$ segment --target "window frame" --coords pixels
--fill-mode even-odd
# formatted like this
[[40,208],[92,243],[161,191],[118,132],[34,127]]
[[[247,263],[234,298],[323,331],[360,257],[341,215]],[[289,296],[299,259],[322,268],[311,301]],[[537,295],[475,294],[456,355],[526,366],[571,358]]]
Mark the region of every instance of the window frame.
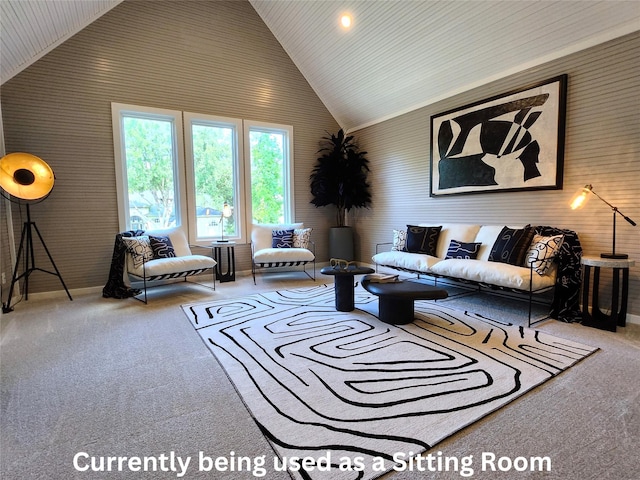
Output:
[[183,134],[182,111],[156,108],[117,103],[111,103],[116,177],[116,187],[119,223],[119,228],[121,232],[128,229],[130,220],[128,183],[125,144],[123,136],[123,121],[126,116],[137,118],[168,121],[172,122],[174,194],[176,221],[176,227],[183,227],[187,219],[187,210],[186,199],[183,193],[186,187],[185,178],[185,166]]
[[289,125],[218,116],[175,110],[112,102],[111,103],[119,231],[127,231],[130,220],[126,157],[126,150],[123,135],[123,117],[145,118],[156,120],[170,121],[172,126],[176,227],[183,230],[192,244],[207,245],[219,237],[197,237],[196,195],[195,188],[195,168],[193,155],[192,125],[208,125],[233,126],[235,144],[233,213],[236,222],[237,234],[228,239],[244,244],[249,244],[252,224],[251,159],[250,135],[252,131],[283,134],[286,138],[283,143],[284,211],[284,223],[291,223],[295,221],[293,126]]
[[[246,243],[245,215],[243,187],[245,166],[243,149],[244,145],[240,138],[243,131],[241,119],[201,114],[183,111],[185,147],[185,162],[187,182],[186,189],[188,209],[188,232],[190,240],[196,244],[207,243],[217,240],[218,236],[208,237],[198,237],[197,230],[195,174],[193,147],[193,125],[205,125],[229,127],[233,129],[234,144],[233,149],[234,198],[230,199],[234,208],[233,213],[236,223],[237,235],[228,237],[228,239],[242,243]],[[222,209],[222,205],[215,206]]]
[[293,126],[273,123],[248,120],[243,120],[244,130],[245,172],[245,193],[246,215],[247,227],[250,231],[253,220],[252,209],[251,184],[251,155],[250,134],[252,130],[259,131],[267,133],[271,132],[285,134],[286,140],[283,144],[284,183],[284,196],[285,200],[284,211],[284,223],[293,223],[295,218],[295,209],[294,186],[293,182],[294,178],[293,133]]

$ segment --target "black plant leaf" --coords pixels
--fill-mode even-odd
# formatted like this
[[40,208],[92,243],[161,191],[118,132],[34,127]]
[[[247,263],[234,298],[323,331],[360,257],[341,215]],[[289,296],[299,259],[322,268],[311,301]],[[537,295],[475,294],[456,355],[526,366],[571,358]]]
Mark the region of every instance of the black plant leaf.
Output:
[[317,153],[321,154],[311,174],[310,179],[312,198],[311,203],[318,207],[330,205],[335,205],[337,209],[337,226],[345,226],[345,213],[353,208],[369,207],[371,201],[370,184],[366,181],[369,170],[369,162],[366,157],[367,152],[360,151],[352,136],[345,136],[345,132],[341,129],[336,135],[327,132],[328,136],[322,138],[321,147]]

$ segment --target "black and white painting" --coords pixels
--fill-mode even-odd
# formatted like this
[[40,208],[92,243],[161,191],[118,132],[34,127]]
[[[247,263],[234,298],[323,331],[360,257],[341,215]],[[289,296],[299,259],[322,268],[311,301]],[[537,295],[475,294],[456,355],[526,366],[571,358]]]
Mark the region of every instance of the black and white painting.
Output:
[[537,189],[562,189],[567,74],[546,81],[449,111],[431,117],[431,196]]

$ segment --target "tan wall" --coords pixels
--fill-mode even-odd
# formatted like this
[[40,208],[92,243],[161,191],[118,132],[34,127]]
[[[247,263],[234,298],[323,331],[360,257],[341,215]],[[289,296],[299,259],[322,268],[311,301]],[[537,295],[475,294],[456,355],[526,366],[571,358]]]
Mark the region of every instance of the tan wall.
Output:
[[[58,179],[51,197],[31,209],[69,288],[103,285],[106,279],[114,236],[118,229],[110,102],[120,102],[294,125],[296,217],[313,227],[320,260],[327,260],[326,231],[334,219],[331,208],[316,209],[309,204],[308,177],[314,162],[319,138],[338,126],[248,2],[153,2],[125,2],[2,86],[1,97],[7,151],[26,151],[40,156],[53,166]],[[356,257],[368,263],[376,242],[390,241],[392,229],[417,221],[449,221],[502,224],[517,223],[549,224],[577,230],[587,253],[594,254],[610,249],[611,211],[594,197],[584,211],[572,212],[565,206],[576,189],[587,183],[636,221],[640,220],[639,194],[640,120],[640,34],[636,33],[540,66],[356,132],[372,163],[373,208],[350,215],[357,228]],[[563,190],[490,194],[429,198],[429,116],[564,73],[569,75],[567,131]],[[618,220],[618,249],[640,260],[639,228]],[[640,314],[640,266],[631,271],[630,312]],[[57,278],[35,273],[30,291],[60,290]],[[238,270],[249,270],[249,249],[237,248]],[[3,223],[3,270],[10,279],[12,265],[7,265]],[[19,235],[22,218],[14,207],[15,232]]]
[[[53,192],[47,200],[32,207],[32,214],[69,288],[97,286],[106,283],[118,220],[110,102],[116,102],[293,125],[294,139],[296,219],[313,227],[319,255],[326,255],[326,229],[331,221],[329,211],[311,206],[308,180],[315,158],[319,139],[328,131],[337,131],[338,125],[249,3],[244,1],[187,2],[181,1],[126,2],[118,6],[2,86],[2,110],[7,151],[25,151],[39,156],[52,166],[57,178]],[[32,277],[30,292],[62,289],[57,277],[36,272]],[[250,270],[250,248],[241,245],[236,252],[238,270]],[[48,261],[37,247],[38,266],[48,269]],[[18,211],[13,208],[18,238],[22,220]],[[10,269],[3,255],[3,272]]]
[[[392,230],[413,222],[447,222],[501,224],[545,224],[577,230],[586,254],[597,254],[611,249],[612,212],[605,204],[593,197],[582,211],[570,211],[568,202],[577,189],[588,183],[593,184],[594,190],[634,220],[640,223],[640,76],[640,33],[635,33],[520,73],[354,133],[362,148],[370,153],[373,193],[372,209],[358,211],[354,218],[359,240],[357,257],[370,260],[377,242],[391,241]],[[559,75],[568,74],[568,98],[564,171],[564,186],[562,190],[464,195],[429,198],[430,116]],[[640,263],[640,227],[633,227],[619,217],[617,223],[617,240],[616,251],[628,253]],[[640,264],[631,269],[630,296],[630,312],[640,316]]]

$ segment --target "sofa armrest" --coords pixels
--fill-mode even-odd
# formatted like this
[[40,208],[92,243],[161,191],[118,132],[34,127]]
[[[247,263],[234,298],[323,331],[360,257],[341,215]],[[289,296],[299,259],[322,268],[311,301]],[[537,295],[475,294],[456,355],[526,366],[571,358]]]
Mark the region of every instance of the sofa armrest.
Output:
[[211,252],[211,255],[213,259],[214,253],[214,246],[212,245],[206,246],[194,244],[189,244],[189,247],[190,249],[197,248],[208,250]]
[[393,242],[386,242],[382,243],[376,243],[375,254],[380,253],[380,248],[386,245],[393,245]]

